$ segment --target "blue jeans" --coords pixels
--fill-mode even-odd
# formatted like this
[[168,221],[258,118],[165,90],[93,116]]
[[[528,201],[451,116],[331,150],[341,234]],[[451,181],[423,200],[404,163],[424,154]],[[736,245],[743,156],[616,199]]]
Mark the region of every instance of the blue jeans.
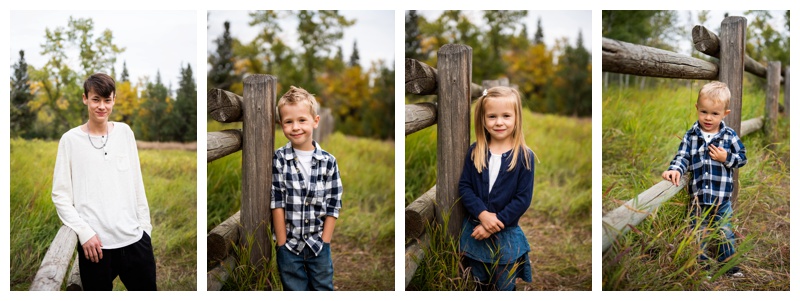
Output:
[[478,285],[477,289],[480,291],[512,291],[516,290],[516,279],[519,278],[523,270],[523,263],[527,263],[529,259],[526,253],[515,262],[510,264],[499,264],[495,267],[492,263],[487,263],[475,260],[468,257],[464,257],[464,261],[465,265],[471,268],[471,275],[476,278]]
[[280,278],[284,291],[333,291],[333,267],[330,248],[330,243],[324,243],[319,255],[315,255],[309,246],[303,248],[299,255],[292,252],[284,245],[277,247],[276,257]]
[[707,236],[714,231],[720,231],[725,236],[717,246],[716,253],[716,259],[720,262],[724,262],[735,253],[735,238],[730,221],[732,214],[732,210],[730,202],[723,202],[722,204],[716,205],[701,205],[695,204],[690,206],[691,222],[692,228],[696,227],[698,222],[700,222],[698,230],[702,233],[700,246],[702,251],[698,257],[698,261],[703,262],[711,258],[707,254]]

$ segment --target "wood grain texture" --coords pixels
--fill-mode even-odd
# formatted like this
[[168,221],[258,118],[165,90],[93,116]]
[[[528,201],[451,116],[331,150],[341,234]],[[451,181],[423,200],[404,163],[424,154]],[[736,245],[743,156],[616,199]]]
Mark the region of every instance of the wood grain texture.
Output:
[[242,130],[236,129],[230,129],[217,132],[207,132],[207,163],[208,163],[238,151],[242,149]]
[[80,276],[79,260],[78,259],[79,253],[75,251],[75,256],[74,256],[68,276],[67,284],[66,289],[68,291],[82,291],[82,282]]
[[429,243],[429,239],[427,234],[423,234],[421,238],[413,240],[411,243],[406,246],[405,255],[405,286],[407,287],[414,275],[420,264],[424,259],[425,254],[425,250],[428,249]]
[[434,210],[435,212],[434,205],[436,194],[436,186],[434,186],[421,196],[406,207],[405,212],[405,237],[408,239],[420,237],[425,231],[427,225],[431,224],[435,221]]
[[689,173],[686,173],[680,180],[678,187],[668,181],[663,180],[640,194],[635,198],[628,201],[619,207],[605,214],[602,219],[603,234],[602,247],[604,253],[619,236],[629,231],[631,226],[636,226],[647,217],[664,202],[668,200],[684,188],[689,179]]
[[271,222],[269,205],[272,177],[272,162],[274,151],[275,115],[275,106],[277,78],[270,75],[250,75],[244,81],[244,100],[242,166],[242,195],[241,214],[242,232],[240,236],[240,244],[248,246],[246,237],[250,234],[254,238],[250,256],[250,265],[262,268],[262,261],[268,261],[271,257],[271,234],[267,229]]
[[313,132],[313,139],[318,142],[322,142],[326,140],[333,132],[334,128],[334,118],[332,114],[332,110],[329,108],[320,108],[318,115],[320,116],[320,120],[317,128]]
[[226,123],[242,121],[243,114],[242,111],[242,105],[243,97],[231,92],[216,88],[212,88],[208,93],[207,97],[207,108],[209,116],[216,121]]
[[717,78],[719,70],[717,65],[704,60],[651,47],[633,44],[606,38],[602,38],[602,71],[653,77],[712,80]]
[[[726,83],[731,93],[730,106],[731,113],[723,119],[727,125],[733,129],[738,133],[741,129],[741,114],[742,104],[744,67],[745,47],[746,19],[743,17],[727,17],[722,21],[720,32],[720,72],[719,81]],[[733,191],[731,197],[731,201],[734,207],[738,199],[739,183],[739,168],[733,170]]]
[[740,136],[744,136],[755,132],[763,128],[764,122],[764,117],[758,117],[750,119],[749,119],[742,122],[741,128],[741,132],[737,132]]
[[779,61],[768,62],[767,71],[767,87],[766,96],[765,113],[766,117],[765,124],[765,134],[769,137],[769,141],[771,141],[771,147],[778,142],[777,124],[778,112],[778,101],[780,94],[781,85],[779,80],[781,67],[781,62]]
[[406,136],[433,125],[437,123],[437,106],[435,103],[425,102],[427,103],[405,104],[405,134]]
[[31,291],[56,291],[60,290],[65,278],[70,262],[74,255],[78,241],[77,234],[69,227],[62,225],[49,247],[35,276],[29,289]]
[[458,202],[458,184],[466,153],[468,149],[470,136],[470,98],[472,75],[472,48],[466,45],[448,44],[439,49],[438,55],[437,76],[439,101],[437,135],[437,163],[436,218],[438,223],[444,225],[445,216],[449,215],[449,222],[447,226],[448,234],[453,237],[459,237],[465,210]]
[[240,217],[241,211],[237,211],[236,213],[214,228],[207,234],[207,256],[208,260],[222,261],[232,253],[233,245],[239,242],[239,235],[241,226]]
[[236,268],[236,260],[234,256],[228,256],[219,264],[207,272],[207,291],[217,291],[221,290],[224,284],[227,280],[229,276],[229,272]]
[[[417,95],[433,95],[437,93],[438,84],[437,83],[437,69],[428,65],[423,62],[407,58],[405,62],[405,83],[406,93]],[[470,83],[471,92],[470,93],[472,99],[480,98],[483,88],[481,85],[474,83]]]
[[[716,34],[701,25],[696,25],[692,30],[692,36],[695,49],[707,55],[717,58],[719,58],[720,47],[719,38]],[[745,54],[745,71],[760,77],[762,78],[766,78],[766,66],[751,58]],[[784,82],[782,78],[780,82]]]
[[784,70],[784,79],[785,77],[784,85],[784,105],[785,109],[784,111],[787,118],[791,117],[790,116],[790,70],[789,66],[786,66]]

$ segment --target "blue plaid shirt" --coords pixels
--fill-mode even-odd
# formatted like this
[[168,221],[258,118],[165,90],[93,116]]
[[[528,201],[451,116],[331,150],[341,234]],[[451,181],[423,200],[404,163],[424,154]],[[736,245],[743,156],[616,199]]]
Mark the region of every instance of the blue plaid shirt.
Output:
[[307,188],[300,167],[300,163],[290,142],[275,151],[273,162],[273,174],[270,209],[284,208],[286,225],[287,237],[285,246],[295,254],[299,254],[308,245],[317,256],[323,247],[322,233],[326,216],[338,217],[341,207],[342,185],[335,157],[322,149],[314,142],[315,149],[312,156],[309,186]]
[[723,163],[719,162],[712,159],[708,150],[708,145],[702,135],[697,121],[691,128],[687,131],[680,145],[676,156],[669,166],[669,170],[678,170],[682,176],[686,171],[691,171],[693,176],[689,186],[689,193],[699,204],[714,205],[728,202],[733,190],[733,168],[739,168],[747,163],[745,147],[734,130],[726,126],[724,122],[721,122],[720,131],[712,137],[709,143],[727,150],[727,160]]

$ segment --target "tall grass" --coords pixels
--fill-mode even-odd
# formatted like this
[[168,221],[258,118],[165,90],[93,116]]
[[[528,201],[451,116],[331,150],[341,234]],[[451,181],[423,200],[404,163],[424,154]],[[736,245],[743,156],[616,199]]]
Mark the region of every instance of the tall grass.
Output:
[[[687,214],[688,196],[685,190],[661,206],[652,216],[620,238],[603,256],[603,290],[787,290],[789,286],[789,201],[789,137],[788,119],[779,119],[779,131],[783,141],[773,146],[760,131],[741,138],[747,150],[748,163],[740,169],[739,199],[734,205],[733,227],[737,236],[736,255],[727,263],[711,262],[708,270],[696,261],[701,247],[697,229],[692,228]],[[660,176],[674,156],[683,135],[697,119],[695,104],[698,90],[705,81],[692,81],[691,85],[677,88],[623,89],[613,86],[603,92],[603,212],[615,208],[661,180]],[[765,97],[763,91],[746,85],[743,98],[742,121],[763,115]],[[746,278],[734,281],[721,275],[737,263],[744,271]],[[708,240],[719,239],[712,235]]]
[[[587,118],[577,118],[533,113],[524,108],[522,118],[526,142],[540,161],[535,161],[534,190],[532,204],[520,223],[527,236],[532,247],[530,255],[533,266],[534,282],[521,288],[528,290],[591,290],[591,120]],[[409,204],[436,183],[436,125],[405,137],[405,179],[406,183],[405,204]],[[457,290],[470,289],[469,285],[452,274],[457,267],[457,241],[451,243],[435,228],[430,231],[432,246],[426,253],[425,261],[409,287],[420,290]],[[472,141],[474,141],[474,130],[471,131]]]
[[[145,187],[154,228],[152,238],[157,267],[157,285],[160,290],[196,290],[196,228],[196,156],[194,152],[163,150],[140,150],[139,154]],[[10,218],[11,290],[27,290],[51,242],[61,224],[51,199],[52,177],[58,145],[57,141],[11,139],[11,173]],[[118,279],[115,283],[115,290],[124,289]]]
[[[394,285],[394,188],[394,142],[351,137],[336,132],[319,145],[336,157],[343,185],[343,203],[337,223],[332,245],[334,262],[345,262],[345,260],[337,260],[337,255],[344,257],[361,257],[362,261],[357,263],[358,269],[335,269],[335,286],[351,290],[391,290]],[[207,225],[209,230],[240,209],[241,189],[241,151],[209,163],[207,176],[208,190],[208,218]],[[286,144],[287,140],[279,129],[275,134],[275,149]],[[237,125],[223,125],[209,120],[209,131],[215,131],[224,128],[235,128]],[[252,282],[259,281],[253,277]]]

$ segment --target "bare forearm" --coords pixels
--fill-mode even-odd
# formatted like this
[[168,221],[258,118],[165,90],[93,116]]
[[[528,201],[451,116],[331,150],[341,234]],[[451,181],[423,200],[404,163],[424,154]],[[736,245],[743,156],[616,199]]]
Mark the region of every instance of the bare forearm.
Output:
[[287,239],[286,234],[285,216],[283,208],[277,208],[272,210],[272,216],[273,226],[274,232],[276,236],[276,242],[278,246],[285,244]]
[[331,242],[335,226],[336,218],[332,216],[326,216],[325,219],[323,229],[322,238],[323,242],[331,243],[329,242]]

